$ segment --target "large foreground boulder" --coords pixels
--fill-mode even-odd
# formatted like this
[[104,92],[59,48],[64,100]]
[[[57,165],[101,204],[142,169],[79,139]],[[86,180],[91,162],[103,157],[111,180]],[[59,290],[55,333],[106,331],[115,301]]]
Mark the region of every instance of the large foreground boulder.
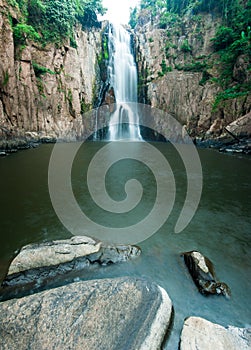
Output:
[[62,349],[87,350],[117,350],[121,349],[134,350],[139,349],[150,350],[159,349],[170,322],[172,310],[172,304],[166,292],[157,285],[143,279],[124,277],[123,278],[96,280],[74,283],[21,298],[10,300],[0,303],[0,349],[5,350],[38,350]]
[[251,350],[251,328],[240,328],[229,326],[226,328],[220,325],[212,323],[205,319],[198,317],[190,317],[186,319],[181,333],[180,350],[225,350]]
[[71,239],[59,240],[37,244],[30,244],[22,248],[18,254],[13,260],[10,265],[7,275],[2,283],[0,290],[0,300],[4,300],[11,297],[25,294],[27,290],[44,288],[51,281],[55,284],[57,279],[68,274],[90,268],[90,265],[99,266],[126,261],[140,255],[141,251],[139,247],[130,245],[110,245],[85,236],[73,236]]

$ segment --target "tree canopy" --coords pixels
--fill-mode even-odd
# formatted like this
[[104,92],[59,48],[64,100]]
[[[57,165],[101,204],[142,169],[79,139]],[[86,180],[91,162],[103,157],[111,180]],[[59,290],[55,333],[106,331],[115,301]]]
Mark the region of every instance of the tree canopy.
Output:
[[67,37],[73,38],[73,28],[77,23],[81,23],[83,27],[98,26],[97,14],[103,15],[106,11],[102,5],[102,0],[10,0],[13,5],[19,8],[22,15],[22,23],[18,23],[14,28],[14,34],[17,43],[23,44],[27,36],[27,29],[33,34],[33,39],[34,39],[46,42],[50,41],[54,42],[58,42]]

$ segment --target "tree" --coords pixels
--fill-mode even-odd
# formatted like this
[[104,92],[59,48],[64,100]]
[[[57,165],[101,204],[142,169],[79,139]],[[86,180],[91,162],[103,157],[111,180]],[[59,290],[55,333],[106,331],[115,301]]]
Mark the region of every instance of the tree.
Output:
[[137,24],[138,16],[138,8],[136,7],[134,8],[130,8],[130,10],[129,25],[132,27],[130,28],[135,28],[136,24]]

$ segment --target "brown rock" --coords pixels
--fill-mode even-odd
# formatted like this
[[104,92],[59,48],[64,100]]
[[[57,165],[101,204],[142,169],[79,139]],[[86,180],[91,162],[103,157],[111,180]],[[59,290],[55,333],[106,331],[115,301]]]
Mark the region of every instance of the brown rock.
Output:
[[128,245],[109,245],[85,236],[74,236],[70,239],[54,241],[38,244],[31,244],[23,247],[18,255],[13,260],[10,265],[7,275],[3,281],[0,291],[0,299],[5,300],[13,297],[17,295],[22,295],[29,292],[34,288],[38,290],[52,284],[57,284],[57,281],[62,279],[62,276],[66,276],[78,271],[87,269],[94,264],[99,266],[126,261],[138,257],[141,251],[139,247]]
[[[95,120],[86,118],[84,127],[82,123],[82,112],[91,109],[99,91],[100,80],[97,59],[101,45],[101,30],[97,29],[86,31],[77,28],[75,34],[77,48],[72,48],[67,42],[59,48],[49,43],[45,48],[29,41],[24,49],[14,46],[13,33],[8,16],[18,16],[6,0],[2,0],[0,4],[0,127],[0,138],[8,138],[2,128],[6,129],[12,137],[29,137],[24,133],[33,132],[42,133],[46,136],[50,134],[55,137],[75,139],[85,132],[89,135],[89,129],[94,130]],[[47,73],[36,77],[33,64],[34,63],[49,70]]]
[[233,122],[228,125],[227,125],[226,129],[234,135],[241,138],[242,137],[251,137],[251,112],[239,118]]
[[1,350],[54,349],[68,349],[115,350],[122,349],[133,350],[138,349],[151,350],[160,349],[166,331],[169,325],[172,311],[172,304],[166,292],[158,286],[143,279],[124,277],[124,278],[97,280],[75,283],[19,299],[15,299],[0,303],[0,346]]
[[221,350],[249,350],[251,347],[251,329],[245,328],[240,328],[229,326],[226,328],[220,325],[212,323],[205,319],[198,317],[190,317],[186,319],[182,329],[180,345],[180,350],[210,350],[214,349]]

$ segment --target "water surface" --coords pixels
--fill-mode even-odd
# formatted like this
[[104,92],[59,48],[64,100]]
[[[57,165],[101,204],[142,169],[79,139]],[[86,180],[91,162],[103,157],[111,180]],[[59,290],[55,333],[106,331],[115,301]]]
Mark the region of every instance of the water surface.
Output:
[[[249,158],[222,154],[212,150],[199,150],[203,171],[203,192],[199,207],[189,226],[181,234],[174,234],[174,227],[183,204],[186,191],[186,177],[183,164],[172,147],[167,144],[157,143],[156,145],[166,156],[174,172],[177,188],[175,205],[170,217],[160,230],[148,239],[139,244],[142,249],[141,257],[128,263],[110,266],[77,276],[84,279],[114,277],[126,275],[145,277],[156,282],[166,290],[173,302],[175,315],[172,334],[164,349],[178,349],[178,341],[184,318],[194,315],[202,317],[225,326],[229,324],[240,327],[250,326],[251,312],[251,280],[250,244],[251,226],[251,192],[250,177],[251,163]],[[71,235],[58,219],[51,204],[47,182],[48,165],[53,145],[44,145],[38,148],[20,152],[0,159],[0,172],[1,176],[0,189],[1,196],[0,207],[0,279],[2,279],[15,252],[24,245],[30,243],[71,237]],[[93,220],[97,220],[100,224],[121,227],[134,223],[150,211],[156,194],[156,185],[154,177],[147,167],[139,162],[127,160],[112,167],[107,174],[107,188],[111,196],[117,201],[125,197],[124,186],[125,182],[132,177],[140,180],[144,189],[142,203],[133,211],[125,215],[121,215],[104,212],[93,203],[88,193],[85,178],[87,166],[93,155],[104,144],[90,141],[81,148],[74,162],[72,173],[72,183],[75,196],[81,207]],[[179,254],[191,250],[199,250],[211,259],[214,264],[218,278],[228,284],[233,292],[230,301],[220,296],[205,297],[199,294]]]

